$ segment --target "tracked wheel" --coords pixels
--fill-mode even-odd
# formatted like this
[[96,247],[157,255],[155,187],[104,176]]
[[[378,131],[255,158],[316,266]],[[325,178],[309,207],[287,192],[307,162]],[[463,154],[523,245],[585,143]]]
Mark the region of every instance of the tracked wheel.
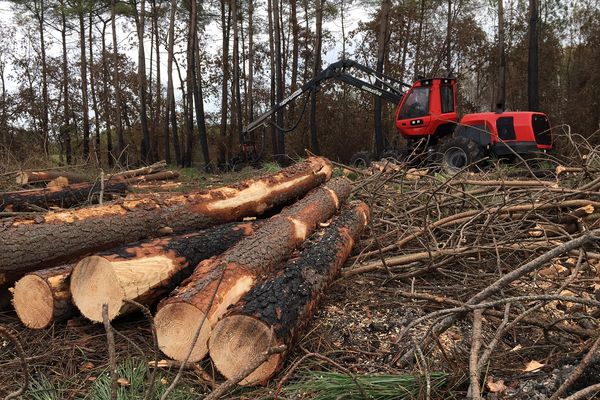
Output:
[[371,152],[365,151],[362,151],[355,153],[352,157],[350,161],[350,165],[357,168],[365,168],[370,166],[373,160],[373,155]]
[[484,151],[483,147],[472,140],[462,137],[450,137],[439,144],[438,153],[440,157],[439,161],[444,169],[445,170],[450,173],[455,173],[463,169],[474,170],[481,166],[481,162],[484,157]]

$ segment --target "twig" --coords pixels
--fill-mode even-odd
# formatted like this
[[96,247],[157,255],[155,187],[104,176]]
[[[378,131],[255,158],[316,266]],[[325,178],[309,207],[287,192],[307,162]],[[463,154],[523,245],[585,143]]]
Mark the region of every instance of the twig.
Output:
[[480,372],[478,366],[478,359],[481,346],[481,335],[483,310],[478,309],[473,312],[472,342],[469,360],[469,370],[470,384],[468,392],[471,394],[466,397],[475,400],[481,400],[481,394],[479,378]]
[[597,383],[579,391],[564,399],[562,400],[579,400],[587,397],[592,394],[594,394],[600,392],[600,383]]
[[29,375],[28,366],[23,348],[20,341],[14,333],[6,327],[0,326],[0,335],[6,337],[15,347],[23,372],[23,383],[21,387],[17,390],[8,394],[4,399],[7,400],[13,399],[19,397],[23,395],[27,389],[29,384]]
[[114,336],[108,315],[108,304],[103,304],[102,309],[103,323],[106,331],[108,348],[109,360],[109,372],[111,380],[111,400],[117,400],[117,375],[116,356]]

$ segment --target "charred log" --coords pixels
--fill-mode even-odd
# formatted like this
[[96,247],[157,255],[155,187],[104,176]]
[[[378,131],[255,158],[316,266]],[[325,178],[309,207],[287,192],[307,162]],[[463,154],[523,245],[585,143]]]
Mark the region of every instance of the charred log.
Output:
[[261,222],[240,224],[234,223],[222,225],[198,232],[144,241],[103,252],[84,258],[75,266],[71,279],[70,288],[74,303],[85,317],[95,322],[102,322],[102,305],[108,303],[108,315],[111,320],[116,317],[136,310],[127,305],[126,300],[133,300],[142,304],[152,304],[162,296],[175,288],[180,282],[191,274],[195,266],[201,261],[222,253],[237,242],[243,237],[252,235]]
[[164,235],[164,231],[180,231],[202,229],[213,225],[240,220],[245,217],[259,215],[272,208],[288,203],[329,179],[332,172],[331,164],[324,158],[314,157],[271,175],[216,189],[185,194],[175,194],[133,195],[113,203],[75,210],[47,213],[38,217],[6,219],[0,222],[0,273],[11,272],[25,273],[37,269],[51,267],[83,255],[149,237]]
[[207,344],[213,326],[224,312],[242,296],[252,288],[258,276],[271,270],[282,263],[320,224],[331,217],[350,194],[351,183],[345,178],[338,178],[319,188],[315,189],[298,202],[286,208],[279,214],[271,218],[253,235],[241,241],[220,256],[200,263],[191,276],[169,297],[161,302],[155,317],[159,346],[166,355],[179,361],[184,360],[192,347],[195,331],[200,330],[199,336],[193,347],[190,362],[202,359],[208,351]]
[[[369,212],[368,206],[363,203],[354,203],[343,211],[329,226],[311,237],[304,246],[298,257],[288,261],[280,272],[257,285],[240,299],[214,327],[209,343],[211,358],[220,372],[228,379],[237,375],[250,365],[256,364],[261,356],[272,347],[284,345],[288,351],[295,340],[308,324],[325,289],[338,275],[353,246],[367,223]],[[273,355],[242,381],[241,385],[251,385],[266,382],[281,366],[286,355],[282,353]]]

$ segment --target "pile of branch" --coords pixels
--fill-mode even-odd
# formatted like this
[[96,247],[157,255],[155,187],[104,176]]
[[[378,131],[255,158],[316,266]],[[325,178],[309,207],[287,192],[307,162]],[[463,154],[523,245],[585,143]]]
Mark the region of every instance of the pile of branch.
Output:
[[[600,179],[583,168],[559,169],[555,175],[547,174],[544,180],[525,170],[518,179],[507,177],[512,171],[491,169],[484,173],[473,174],[466,171],[452,176],[424,174],[415,179],[415,171],[388,165],[389,161],[381,161],[357,182],[354,196],[370,204],[373,216],[370,238],[361,243],[360,253],[341,274],[349,283],[367,274],[369,278],[385,284],[383,290],[403,299],[405,307],[416,310],[418,318],[409,319],[391,344],[388,367],[405,368],[416,362],[422,369],[422,354],[426,355],[428,368],[449,369],[456,373],[469,372],[467,397],[479,399],[487,391],[497,391],[499,378],[515,381],[501,390],[509,394],[525,387],[520,374],[537,369],[525,364],[522,359],[537,360],[548,366],[544,373],[563,365],[569,357],[580,358],[593,343],[600,325],[597,296],[600,283]],[[548,398],[559,389],[550,385]],[[531,397],[522,393],[517,398]],[[485,374],[489,381],[481,382]]]
[[0,193],[0,211],[11,212],[21,212],[47,210],[54,208],[69,208],[85,204],[94,204],[106,199],[110,200],[116,196],[121,196],[135,189],[156,189],[147,186],[150,182],[155,186],[156,182],[172,181],[178,178],[179,174],[174,171],[166,170],[166,163],[163,161],[150,166],[107,175],[101,174],[94,182],[90,182],[86,177],[74,174],[56,171],[22,172],[17,175],[16,182],[21,185],[36,183],[47,183],[47,186],[38,188]]
[[[43,329],[71,318],[78,313],[90,321],[110,326],[109,321],[159,302],[154,320],[158,345],[164,354],[184,365],[204,358],[209,352],[208,342],[211,337],[211,356],[224,376],[232,380],[248,369],[246,375],[257,369],[253,375],[239,378],[242,384],[249,385],[265,382],[283,365],[284,357],[306,326],[328,286],[337,276],[368,221],[370,212],[367,205],[358,201],[346,204],[353,186],[346,177],[331,179],[332,165],[325,158],[313,157],[274,174],[211,190],[184,194],[154,195],[135,194],[115,202],[68,211],[50,212],[34,218],[16,218],[4,220],[0,236],[4,248],[0,260],[0,271],[8,281],[22,275],[12,288],[14,308],[21,322],[28,328]],[[273,216],[259,219],[267,210]],[[273,357],[261,359],[263,352]]]

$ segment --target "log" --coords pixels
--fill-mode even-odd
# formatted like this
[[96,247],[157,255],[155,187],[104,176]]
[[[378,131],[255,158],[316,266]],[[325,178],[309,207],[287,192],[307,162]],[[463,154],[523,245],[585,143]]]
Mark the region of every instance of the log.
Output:
[[125,300],[133,300],[142,304],[149,305],[155,302],[163,295],[171,291],[193,272],[194,267],[201,261],[220,254],[244,237],[252,234],[263,222],[233,223],[217,226],[203,231],[139,242],[131,244],[83,258],[74,268],[70,285],[73,301],[84,317],[94,322],[102,323],[102,305],[108,303],[108,316],[110,320],[137,310],[129,305]]
[[[268,272],[282,263],[317,227],[321,223],[329,219],[350,194],[351,184],[346,178],[337,178],[326,185],[315,189],[302,199],[268,220],[254,235],[241,241],[218,257],[200,263],[191,276],[176,290],[159,304],[155,320],[159,346],[165,355],[176,360],[183,361],[194,344],[189,361],[197,361],[203,358],[208,351],[207,344],[213,326],[224,312],[253,286],[258,276]],[[198,340],[193,344],[193,337],[200,328]]]
[[13,290],[13,305],[18,317],[25,326],[32,329],[43,329],[48,327],[54,322],[61,322],[71,317],[76,311],[71,302],[71,297],[69,287],[69,280],[74,264],[68,264],[63,266],[37,271],[29,274],[17,281]]
[[81,256],[145,238],[164,235],[163,228],[168,227],[177,232],[201,229],[214,225],[241,220],[246,217],[259,215],[272,208],[288,203],[329,179],[332,172],[331,163],[325,158],[313,157],[271,175],[215,189],[188,193],[132,195],[112,203],[61,212],[51,212],[32,218],[8,218],[0,221],[0,273],[7,272],[23,274],[33,270],[55,266]]
[[107,177],[112,178],[126,179],[141,175],[147,175],[155,173],[164,170],[167,166],[166,162],[163,160],[148,166],[112,174]]
[[157,172],[149,174],[136,176],[122,180],[128,184],[137,184],[154,181],[159,181],[170,180],[175,179],[179,177],[179,173],[175,171],[167,171]]
[[[87,183],[82,183],[59,187],[53,187],[1,193],[2,201],[0,204],[0,211],[29,211],[31,205],[48,209],[52,207],[68,208],[88,202],[98,197],[102,189],[100,183],[97,182],[93,184]],[[104,194],[125,194],[128,189],[127,183],[121,182],[104,182]]]
[[[215,326],[209,341],[210,356],[220,373],[229,380],[249,366],[256,363],[257,358],[272,347],[286,345],[287,352],[309,323],[326,288],[338,275],[354,244],[367,224],[369,209],[366,204],[360,202],[349,205],[328,227],[317,233],[306,242],[297,258],[289,260],[280,272],[257,285],[239,300]],[[285,353],[273,355],[243,380],[240,385],[252,385],[264,383],[281,367],[285,358]]]
[[82,183],[90,181],[86,177],[72,173],[61,171],[28,171],[24,172],[17,173],[16,182],[17,184],[22,185],[39,182],[48,182],[56,179],[60,177],[66,179],[69,184],[78,183]]

